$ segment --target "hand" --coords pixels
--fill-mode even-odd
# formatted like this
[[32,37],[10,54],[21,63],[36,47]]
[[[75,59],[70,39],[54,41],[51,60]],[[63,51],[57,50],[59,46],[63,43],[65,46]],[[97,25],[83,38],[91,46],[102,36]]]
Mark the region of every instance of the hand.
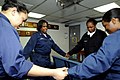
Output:
[[53,78],[57,80],[63,80],[68,74],[67,69],[69,68],[64,67],[62,68],[60,68],[54,69],[53,74]]
[[65,57],[69,59],[70,56],[67,52],[65,56]]

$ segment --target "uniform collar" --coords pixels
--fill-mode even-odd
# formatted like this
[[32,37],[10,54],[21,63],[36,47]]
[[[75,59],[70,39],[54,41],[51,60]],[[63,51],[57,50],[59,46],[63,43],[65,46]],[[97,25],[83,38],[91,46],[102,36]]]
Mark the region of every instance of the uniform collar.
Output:
[[4,14],[0,13],[0,17],[1,17],[6,20],[6,21],[10,23],[10,22],[6,16]]
[[95,31],[91,33],[88,31],[87,34],[88,35],[91,37],[93,36],[94,33],[95,35],[96,29]]

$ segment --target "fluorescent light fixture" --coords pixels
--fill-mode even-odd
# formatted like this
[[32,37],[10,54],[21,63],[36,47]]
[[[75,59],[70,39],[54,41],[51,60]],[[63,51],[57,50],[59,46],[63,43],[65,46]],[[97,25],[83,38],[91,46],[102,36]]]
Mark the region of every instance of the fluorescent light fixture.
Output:
[[31,11],[28,15],[29,17],[36,18],[41,18],[45,16],[45,15],[32,12]]
[[101,12],[106,12],[111,9],[114,8],[120,8],[120,5],[119,7],[116,3],[112,2],[114,3],[107,4],[99,7],[94,8],[94,10]]

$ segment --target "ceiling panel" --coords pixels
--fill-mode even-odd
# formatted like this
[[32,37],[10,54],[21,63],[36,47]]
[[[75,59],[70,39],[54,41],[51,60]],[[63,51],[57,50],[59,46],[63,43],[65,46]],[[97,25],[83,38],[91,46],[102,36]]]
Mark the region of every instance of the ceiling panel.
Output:
[[80,4],[86,7],[91,8],[97,7],[103,5],[113,2],[117,1],[119,0],[83,0],[83,1],[78,4]]
[[17,0],[19,1],[27,4],[34,5],[34,6],[39,4],[47,0]]
[[4,3],[4,0],[0,0],[0,5],[1,7]]
[[51,14],[51,16],[64,17],[74,15],[85,10],[87,10],[87,8],[81,6],[76,4],[76,5],[71,6],[67,8],[61,10],[55,13]]
[[[82,21],[86,21],[88,18],[89,17],[97,18],[103,16],[104,13],[100,13],[96,11],[93,10],[94,7],[96,7],[106,4],[113,2],[116,2],[120,7],[120,0],[83,0],[83,1],[73,5],[66,8],[63,8],[58,5],[57,6],[56,0],[17,0],[23,3],[25,3],[25,4],[29,10],[30,11],[40,13],[47,15],[41,19],[43,19],[47,20],[51,22],[63,23],[68,24],[74,23],[78,22],[77,23]],[[0,0],[0,5],[3,5],[4,1],[5,0]]]
[[47,1],[39,6],[35,9],[32,11],[36,12],[43,13],[46,15],[52,14],[60,10],[61,8],[58,7],[55,0],[47,0]]
[[100,14],[102,14],[98,12],[93,10],[87,10],[85,11],[84,11],[80,13],[66,17],[66,18],[73,19],[78,19],[82,17],[86,17],[84,18],[88,17],[92,17],[90,16],[94,15],[98,14],[96,15]]

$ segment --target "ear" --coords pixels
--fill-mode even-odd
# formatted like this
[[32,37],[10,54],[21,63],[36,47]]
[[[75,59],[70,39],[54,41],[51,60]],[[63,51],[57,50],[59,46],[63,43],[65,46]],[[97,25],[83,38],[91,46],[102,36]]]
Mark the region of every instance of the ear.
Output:
[[11,11],[12,16],[15,16],[15,14],[17,10],[16,8],[12,8]]
[[113,24],[116,24],[116,20],[117,22],[116,18],[112,18],[111,20]]

